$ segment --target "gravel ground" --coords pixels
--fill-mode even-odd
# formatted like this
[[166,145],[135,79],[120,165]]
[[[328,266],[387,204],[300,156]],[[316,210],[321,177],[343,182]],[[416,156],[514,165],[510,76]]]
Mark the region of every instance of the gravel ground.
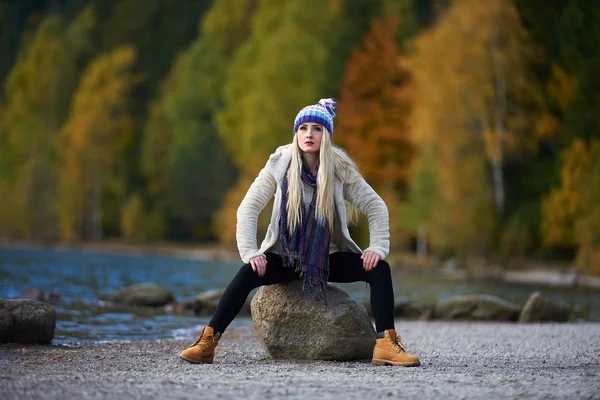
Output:
[[391,397],[430,399],[559,398],[600,399],[600,324],[530,324],[414,322],[396,321],[410,352],[421,356],[422,366],[415,368],[371,366],[369,360],[353,362],[296,362],[271,360],[261,348],[250,324],[231,327],[220,342],[213,365],[192,365],[176,359],[178,352],[190,343],[177,341],[100,344],[92,344],[70,347],[57,345],[47,346],[0,345],[0,399],[144,399],[155,398],[182,399],[215,398],[357,399]]

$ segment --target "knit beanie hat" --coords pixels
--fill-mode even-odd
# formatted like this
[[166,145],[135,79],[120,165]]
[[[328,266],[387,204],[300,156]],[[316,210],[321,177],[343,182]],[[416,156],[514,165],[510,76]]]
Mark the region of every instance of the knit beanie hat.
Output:
[[294,135],[301,124],[310,122],[319,124],[325,127],[329,132],[332,137],[334,125],[333,120],[335,116],[334,109],[337,103],[331,98],[327,99],[322,99],[316,104],[307,106],[300,110],[295,119],[294,126]]

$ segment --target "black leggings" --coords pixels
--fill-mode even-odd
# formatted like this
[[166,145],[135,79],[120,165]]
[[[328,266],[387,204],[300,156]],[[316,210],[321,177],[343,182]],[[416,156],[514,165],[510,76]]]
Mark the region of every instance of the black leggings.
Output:
[[[329,256],[329,282],[346,283],[364,281],[370,283],[370,300],[377,333],[394,328],[394,298],[390,267],[386,261],[380,260],[376,267],[369,271],[365,271],[363,267],[363,261],[360,254],[347,252],[336,252]],[[298,280],[299,276],[295,269],[283,267],[282,257],[274,253],[266,253],[267,261],[266,273],[261,277],[254,271],[249,263],[242,266],[225,291],[209,324],[215,331],[223,333],[242,308],[250,292],[260,286]]]

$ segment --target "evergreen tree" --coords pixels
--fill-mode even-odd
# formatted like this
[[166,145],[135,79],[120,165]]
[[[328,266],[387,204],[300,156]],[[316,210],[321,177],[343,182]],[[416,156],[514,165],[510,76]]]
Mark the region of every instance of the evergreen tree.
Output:
[[213,115],[222,108],[222,91],[230,60],[234,52],[247,35],[248,23],[255,6],[254,2],[242,2],[230,0],[217,0],[202,21],[200,36],[175,63],[164,85],[160,101],[153,106],[143,148],[142,166],[149,185],[156,212],[166,218],[171,218],[180,231],[172,231],[174,235],[205,240],[214,238],[212,230],[212,218],[235,175],[235,170],[221,143],[221,139],[217,134]]

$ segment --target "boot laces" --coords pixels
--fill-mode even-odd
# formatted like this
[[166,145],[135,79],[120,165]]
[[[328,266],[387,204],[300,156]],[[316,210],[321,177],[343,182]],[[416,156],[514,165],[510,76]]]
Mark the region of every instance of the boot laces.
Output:
[[389,342],[392,346],[395,349],[399,352],[406,352],[406,346],[402,343],[401,338],[401,337],[397,335],[394,337],[388,337]]
[[219,337],[213,334],[201,334],[190,347],[193,347],[197,345],[209,345],[209,343],[214,344],[216,344]]

